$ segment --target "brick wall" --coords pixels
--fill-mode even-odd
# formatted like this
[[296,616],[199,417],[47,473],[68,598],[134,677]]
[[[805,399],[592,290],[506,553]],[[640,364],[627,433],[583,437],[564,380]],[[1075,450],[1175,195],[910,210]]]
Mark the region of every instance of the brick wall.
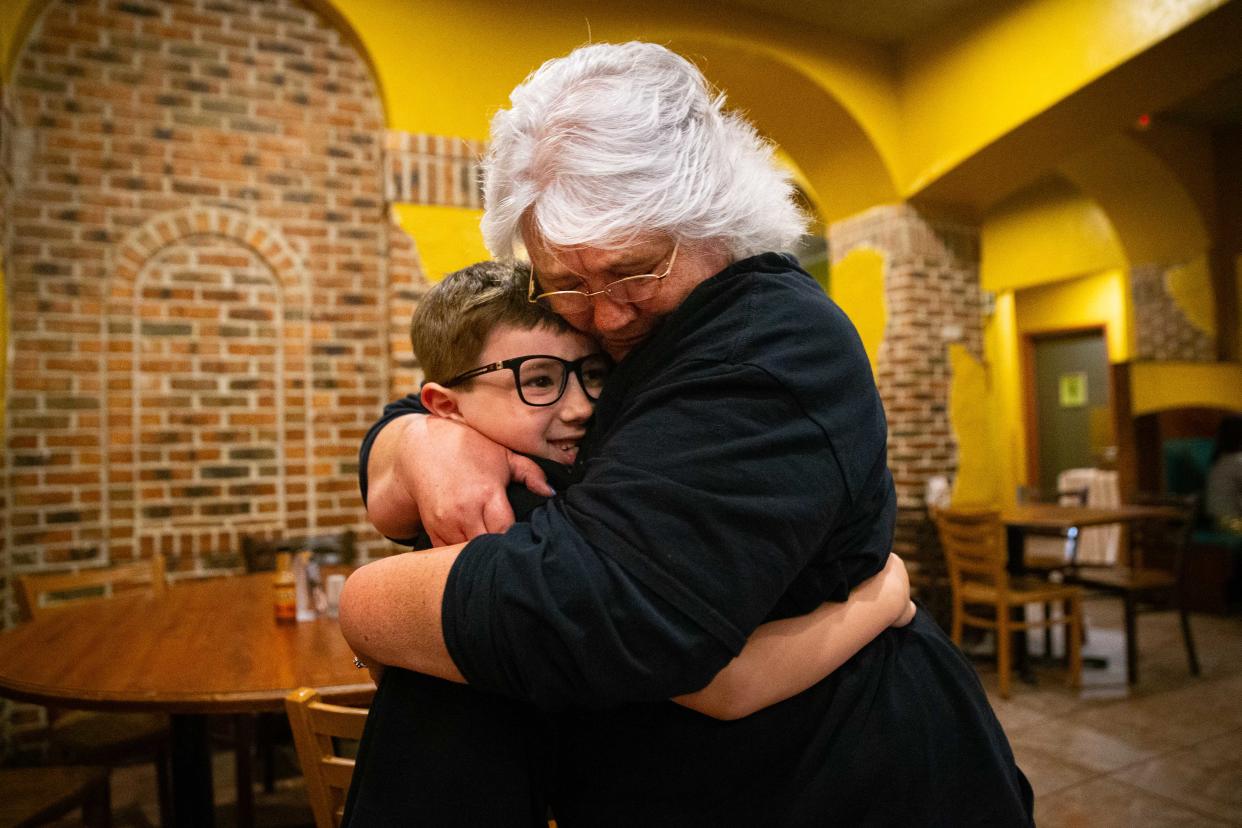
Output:
[[[7,217],[7,202],[11,187],[11,164],[8,160],[11,152],[14,124],[9,107],[9,97],[6,89],[0,86],[0,274],[5,272],[5,261]],[[8,519],[7,487],[0,485],[0,629],[7,627],[6,620],[13,602],[11,597],[12,581],[10,577],[10,565],[6,540]],[[10,749],[8,728],[4,725],[10,720],[10,702],[0,697],[0,756],[8,755]],[[7,476],[7,453],[0,450],[0,478]],[[3,303],[6,311],[0,314],[0,325],[4,325],[7,334],[7,303]],[[8,368],[6,355],[0,355],[5,361],[0,373],[7,379]],[[0,440],[4,435],[4,423],[0,421]],[[0,282],[5,280],[1,274]]]
[[[200,573],[236,568],[240,533],[274,534],[365,525],[355,483],[357,442],[388,395],[389,249],[396,229],[386,218],[382,103],[368,66],[347,38],[295,1],[69,2],[49,2],[19,52],[8,89],[14,121],[6,271],[12,320],[6,439],[6,556],[15,571],[166,554],[174,571]],[[366,532],[363,549],[380,549],[384,542]]]
[[912,575],[921,568],[924,576],[937,580],[942,563],[932,528],[925,511],[924,488],[929,478],[940,473],[951,478],[957,471],[957,449],[949,420],[948,397],[951,375],[947,346],[958,341],[976,357],[982,359],[982,327],[986,301],[978,282],[979,242],[977,228],[928,218],[910,205],[882,206],[834,224],[828,229],[831,258],[836,263],[858,246],[880,251],[885,260],[885,293],[889,316],[877,360],[877,381],[888,419],[889,435],[888,454],[898,499],[898,518],[894,549],[911,563]]
[[483,142],[450,137],[391,131],[386,135],[386,192],[390,201],[421,204],[431,204],[480,209],[483,204],[481,185],[481,161],[485,146]]
[[1183,361],[1213,361],[1217,358],[1215,337],[1197,327],[1187,318],[1166,287],[1168,273],[1171,268],[1156,264],[1134,266],[1130,274],[1133,311],[1135,346],[1135,359],[1140,360]]

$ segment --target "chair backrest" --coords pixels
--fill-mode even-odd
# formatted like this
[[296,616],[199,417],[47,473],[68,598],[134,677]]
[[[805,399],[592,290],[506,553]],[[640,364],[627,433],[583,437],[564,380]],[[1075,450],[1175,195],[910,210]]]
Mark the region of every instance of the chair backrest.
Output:
[[1168,507],[1176,510],[1176,515],[1165,518],[1147,518],[1132,522],[1130,529],[1130,553],[1129,562],[1132,569],[1157,569],[1180,574],[1183,555],[1193,532],[1198,498],[1194,495],[1159,495],[1139,493],[1132,501],[1137,505],[1144,505]]
[[246,535],[241,538],[244,563],[248,573],[274,571],[276,567],[276,557],[279,552],[293,552],[310,549],[323,564],[353,565],[356,557],[355,533],[351,528],[337,533],[311,536],[264,538]]
[[167,589],[164,558],[157,552],[147,561],[67,572],[35,573],[17,576],[15,583],[20,617],[24,622],[40,617],[63,606],[84,600],[107,598],[133,593],[161,594]]
[[340,739],[355,742],[361,739],[368,710],[331,704],[321,701],[318,692],[309,688],[299,688],[286,696],[285,705],[317,828],[339,828],[355,762],[351,756],[342,754]]
[[1007,558],[999,512],[984,510],[946,509],[936,512],[935,519],[953,589],[959,589],[964,581],[978,581],[1000,589],[1008,588]]

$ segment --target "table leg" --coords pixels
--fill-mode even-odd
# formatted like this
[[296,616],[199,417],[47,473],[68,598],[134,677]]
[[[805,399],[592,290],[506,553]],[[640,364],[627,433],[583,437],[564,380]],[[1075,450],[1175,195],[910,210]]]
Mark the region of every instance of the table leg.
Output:
[[236,805],[237,823],[238,828],[254,828],[253,766],[252,753],[255,743],[255,717],[247,712],[233,715],[235,747],[235,777],[237,801]]
[[214,806],[211,758],[206,715],[176,714],[171,716],[173,809],[175,825],[208,828],[214,825]]
[[[1028,653],[1028,637],[1025,629],[1015,629],[1012,635],[1012,651],[1014,655],[1014,670],[1021,680],[1028,684],[1036,685],[1036,678]],[[1007,557],[1007,569],[1010,575],[1017,576],[1025,572],[1024,552],[1025,548],[1025,533],[1022,527],[1006,526]],[[1014,620],[1020,622],[1025,621],[1025,607],[1015,607],[1012,614]]]

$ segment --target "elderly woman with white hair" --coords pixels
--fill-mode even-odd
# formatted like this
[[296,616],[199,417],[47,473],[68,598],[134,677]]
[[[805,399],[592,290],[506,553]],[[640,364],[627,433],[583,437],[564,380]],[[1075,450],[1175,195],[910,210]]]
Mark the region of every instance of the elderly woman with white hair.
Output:
[[[784,250],[804,228],[788,182],[748,122],[727,112],[693,65],[657,44],[589,45],[542,66],[511,94],[512,108],[496,114],[485,174],[484,240],[498,258],[524,254],[531,264],[530,295],[597,339],[616,361],[574,467],[581,479],[516,524],[503,493],[512,476],[540,489],[541,477],[524,461],[458,424],[421,415],[409,400],[392,404],[364,442],[360,473],[372,523],[390,537],[406,537],[422,524],[441,548],[379,560],[353,574],[342,597],[341,628],[360,656],[557,710],[548,785],[560,825],[1031,824],[1032,796],[971,667],[923,611],[908,626],[885,631],[837,671],[797,695],[736,721],[719,722],[664,700],[703,688],[764,621],[802,615],[826,601],[838,601],[884,566],[891,543],[897,501],[886,461],[886,421],[865,354],[851,323]],[[359,808],[356,824],[402,819]]]

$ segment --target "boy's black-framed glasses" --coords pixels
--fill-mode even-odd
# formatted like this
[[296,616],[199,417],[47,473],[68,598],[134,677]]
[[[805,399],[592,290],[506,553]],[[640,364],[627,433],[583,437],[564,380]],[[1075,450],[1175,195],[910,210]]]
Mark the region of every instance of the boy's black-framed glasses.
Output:
[[484,374],[507,369],[512,370],[516,389],[522,402],[532,406],[547,406],[556,403],[564,395],[570,374],[576,375],[584,394],[592,401],[597,400],[612,366],[612,361],[605,353],[595,353],[570,361],[555,356],[539,354],[520,356],[478,367],[459,374],[445,383],[444,387],[454,387]]
[[528,287],[528,301],[544,305],[562,316],[582,313],[591,310],[594,296],[605,294],[613,301],[620,303],[634,303],[652,298],[658,290],[662,280],[668,276],[674,265],[679,248],[679,241],[674,246],[667,266],[662,273],[640,274],[622,278],[606,284],[600,291],[565,290],[538,292],[535,268],[531,263]]

